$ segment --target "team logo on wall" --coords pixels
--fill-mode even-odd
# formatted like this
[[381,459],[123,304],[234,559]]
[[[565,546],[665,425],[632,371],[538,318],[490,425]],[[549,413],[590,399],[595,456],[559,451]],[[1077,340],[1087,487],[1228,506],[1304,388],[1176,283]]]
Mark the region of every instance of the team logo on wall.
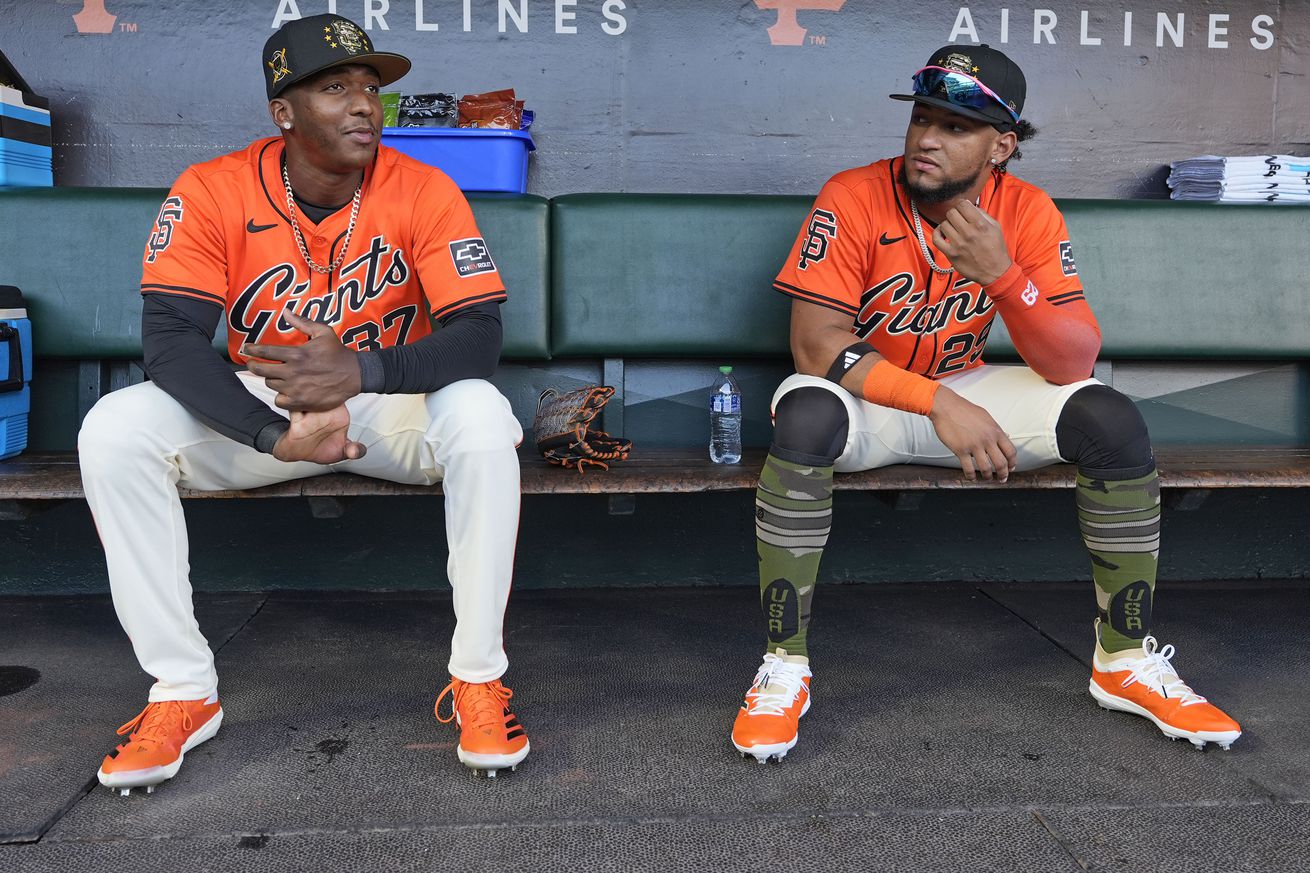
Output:
[[496,272],[496,267],[482,238],[468,238],[451,242],[449,247],[454,265],[459,276],[464,278],[483,273]]
[[84,0],[83,9],[73,16],[78,33],[109,33],[113,31],[117,17],[106,10],[105,5],[105,0]]
[[756,7],[763,10],[776,10],[778,14],[777,22],[768,28],[771,45],[803,45],[808,30],[798,23],[797,12],[801,10],[824,11],[836,12],[843,7],[847,0],[755,0]]
[[325,26],[325,40],[331,48],[343,47],[353,55],[372,50],[368,38],[357,26],[348,21],[334,20],[330,26]]
[[274,53],[271,60],[267,62],[268,66],[273,70],[273,84],[277,84],[282,78],[292,73],[287,64],[287,49],[283,48]]

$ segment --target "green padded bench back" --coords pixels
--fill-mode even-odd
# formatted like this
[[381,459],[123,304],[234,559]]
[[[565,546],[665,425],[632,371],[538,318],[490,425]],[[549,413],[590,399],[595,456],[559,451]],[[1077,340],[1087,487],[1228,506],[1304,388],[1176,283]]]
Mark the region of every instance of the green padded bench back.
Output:
[[811,202],[811,197],[727,195],[628,195],[586,194],[558,197],[551,203],[552,297],[552,353],[559,356],[682,356],[774,355],[787,353],[789,299],[772,290],[772,281],[788,253]]
[[1070,228],[1075,258],[1091,305],[1101,323],[1108,357],[1184,358],[1189,357],[1290,358],[1310,356],[1310,295],[1306,284],[1310,271],[1310,210],[1287,206],[1202,204],[1158,201],[1058,200]]
[[[79,358],[141,358],[139,288],[143,247],[166,191],[162,189],[101,189],[51,188],[0,191],[0,283],[19,286],[29,302],[37,354],[44,357]],[[479,224],[509,290],[510,300],[503,308],[505,327],[505,358],[548,359],[547,201],[537,196],[475,195],[469,197]]]
[[[1102,359],[1239,358],[1300,358],[1310,356],[1310,245],[1310,210],[1284,206],[1199,204],[1164,201],[1059,200],[1073,243],[1075,260],[1089,300],[1103,331]],[[989,337],[988,352],[1013,353],[1013,347],[1001,324]]]
[[[811,198],[702,195],[569,195],[552,201],[553,353],[559,355],[720,357],[724,355],[787,354],[788,301],[770,286],[805,217]],[[1104,334],[1102,358],[1282,358],[1310,356],[1310,209],[1139,201],[1066,200],[1058,202],[1069,223],[1077,265]],[[987,346],[993,357],[1014,356],[1010,340],[999,324]]]

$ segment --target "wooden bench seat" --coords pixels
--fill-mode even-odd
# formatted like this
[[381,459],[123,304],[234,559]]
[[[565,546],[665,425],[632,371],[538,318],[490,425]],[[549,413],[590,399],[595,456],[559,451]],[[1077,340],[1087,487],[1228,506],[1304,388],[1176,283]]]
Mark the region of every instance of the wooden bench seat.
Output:
[[[652,449],[640,449],[631,460],[614,464],[608,471],[594,468],[582,474],[546,464],[526,449],[520,451],[523,494],[582,494],[627,495],[663,493],[693,493],[754,489],[765,450],[748,450],[740,465],[716,465],[709,462],[702,449]],[[1191,446],[1158,448],[1157,459],[1163,489],[1290,488],[1310,486],[1310,447],[1207,447]],[[834,488],[841,491],[914,492],[977,489],[1054,489],[1074,487],[1075,468],[1064,464],[1015,475],[1009,483],[968,482],[956,470],[916,465],[899,465],[858,473],[837,475]],[[75,453],[30,453],[0,464],[0,500],[12,511],[19,503],[81,499],[84,495]],[[405,485],[348,474],[330,474],[250,490],[209,492],[182,490],[183,498],[338,498],[383,495],[437,495],[441,488]]]

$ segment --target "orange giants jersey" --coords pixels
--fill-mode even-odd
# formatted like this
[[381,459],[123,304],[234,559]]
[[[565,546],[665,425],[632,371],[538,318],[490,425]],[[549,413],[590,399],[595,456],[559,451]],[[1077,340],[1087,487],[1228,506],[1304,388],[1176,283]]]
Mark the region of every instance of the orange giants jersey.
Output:
[[[284,147],[280,137],[254,141],[248,148],[187,169],[178,179],[162,207],[144,253],[141,293],[177,295],[223,305],[227,324],[229,357],[239,363],[246,359],[237,352],[245,341],[295,346],[305,338],[280,316],[286,310],[332,325],[344,344],[361,352],[410,343],[432,332],[428,313],[439,319],[469,305],[506,299],[503,283],[462,193],[445,174],[382,145],[365,173],[359,213],[344,259],[329,275],[311,271],[300,251],[287,212],[281,164]],[[348,204],[316,225],[297,209],[297,217],[309,255],[321,266],[330,265],[342,251],[352,210]]]
[[[838,173],[822,189],[774,286],[782,293],[853,316],[852,332],[872,345],[891,364],[935,379],[980,365],[996,307],[979,285],[956,274],[938,275],[928,267],[914,229],[909,200],[900,177],[901,157]],[[993,173],[980,196],[979,207],[1000,222],[1011,258],[1023,270],[1040,295],[1066,312],[1095,324],[1080,283],[1065,222],[1051,199],[1041,189],[1003,173]],[[937,265],[948,269],[950,261],[931,244],[932,225],[923,220],[924,236]]]

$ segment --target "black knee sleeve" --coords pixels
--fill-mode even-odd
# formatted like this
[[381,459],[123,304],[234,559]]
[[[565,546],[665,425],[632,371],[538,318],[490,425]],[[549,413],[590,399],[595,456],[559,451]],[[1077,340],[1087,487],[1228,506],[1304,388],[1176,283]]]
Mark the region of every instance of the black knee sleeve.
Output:
[[1103,479],[1130,479],[1147,475],[1154,467],[1153,454],[1145,422],[1136,406],[1128,397],[1105,385],[1092,385],[1075,392],[1064,405],[1056,426],[1057,445],[1062,457],[1077,464],[1083,473]]
[[788,392],[779,400],[775,409],[775,426],[771,453],[781,459],[795,463],[819,466],[831,466],[844,449],[849,427],[848,415],[842,400],[826,388],[806,386]]

